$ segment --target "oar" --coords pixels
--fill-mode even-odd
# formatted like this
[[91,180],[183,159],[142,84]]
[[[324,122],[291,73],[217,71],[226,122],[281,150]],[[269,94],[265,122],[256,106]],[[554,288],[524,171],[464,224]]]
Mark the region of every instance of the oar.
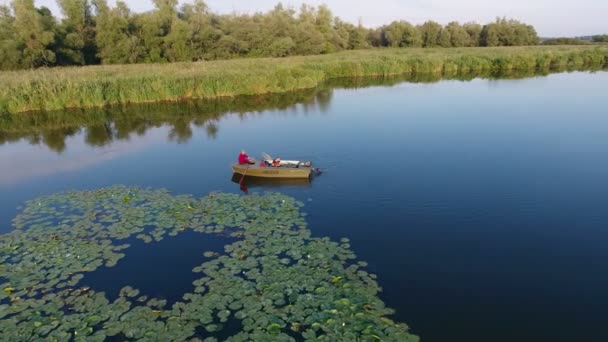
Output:
[[250,165],[252,165],[248,163],[248,164],[245,171],[242,176],[239,182],[240,185],[242,185],[242,183],[246,175]]

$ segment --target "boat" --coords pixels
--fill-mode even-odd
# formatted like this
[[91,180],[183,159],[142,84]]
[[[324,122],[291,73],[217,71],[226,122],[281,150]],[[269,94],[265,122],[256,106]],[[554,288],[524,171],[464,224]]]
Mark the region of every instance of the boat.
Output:
[[289,165],[277,167],[267,166],[263,166],[252,164],[233,164],[231,165],[233,172],[248,177],[278,178],[290,179],[309,179],[313,171],[313,167],[300,164],[293,166]]
[[[253,177],[279,179],[310,179],[312,175],[318,175],[322,172],[317,168],[313,168],[311,161],[285,160],[280,160],[280,158],[273,158],[265,152],[263,154],[262,152],[263,160],[260,164],[231,164],[234,173],[242,176],[242,178],[247,177]],[[271,165],[278,163],[278,166],[273,166]]]
[[239,184],[247,188],[268,188],[291,187],[311,187],[311,179],[305,178],[275,178],[253,177],[243,177],[242,174],[233,173],[231,180],[234,183]]

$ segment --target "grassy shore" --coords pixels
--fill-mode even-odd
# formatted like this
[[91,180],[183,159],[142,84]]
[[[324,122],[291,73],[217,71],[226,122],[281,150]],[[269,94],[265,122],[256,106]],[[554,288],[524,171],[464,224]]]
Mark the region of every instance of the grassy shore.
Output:
[[602,67],[608,63],[608,47],[586,46],[537,46],[533,47],[426,49],[375,49],[343,52],[329,55],[283,58],[248,59],[187,63],[96,66],[29,70],[25,71],[0,72],[0,113],[15,113],[28,111],[100,106],[123,103],[138,103],[158,101],[174,101],[190,98],[213,98],[272,93],[279,93],[316,87],[325,80],[342,77],[382,76],[429,73],[445,75],[484,73],[488,71],[539,70],[545,71],[583,68],[593,66]]

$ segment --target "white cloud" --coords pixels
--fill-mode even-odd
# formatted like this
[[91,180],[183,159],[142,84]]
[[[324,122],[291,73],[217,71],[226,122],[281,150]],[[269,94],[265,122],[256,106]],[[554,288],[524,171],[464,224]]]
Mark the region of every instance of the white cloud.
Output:
[[[366,26],[377,26],[388,23],[393,20],[403,19],[415,23],[420,23],[429,19],[444,23],[454,20],[462,22],[475,21],[482,23],[491,21],[498,16],[505,16],[521,20],[535,26],[541,36],[571,36],[601,33],[608,33],[608,20],[605,20],[605,15],[608,11],[608,0],[586,0],[557,2],[553,0],[444,0],[382,0],[366,1],[332,0],[285,0],[282,4],[297,8],[303,3],[314,5],[327,4],[335,14],[345,20],[355,23],[361,18]],[[275,6],[278,0],[206,0],[212,11],[223,13],[237,12],[242,13],[252,13],[258,11],[266,11]],[[131,9],[139,12],[153,9],[151,0],[126,0]],[[57,7],[54,0],[36,0],[37,5],[46,5],[58,14]]]

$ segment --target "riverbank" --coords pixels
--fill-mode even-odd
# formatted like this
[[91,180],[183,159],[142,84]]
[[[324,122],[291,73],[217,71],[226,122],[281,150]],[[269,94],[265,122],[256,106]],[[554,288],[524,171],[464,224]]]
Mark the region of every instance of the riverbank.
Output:
[[248,59],[186,63],[92,66],[0,72],[0,112],[9,114],[29,111],[92,107],[125,103],[140,103],[160,101],[175,101],[193,98],[207,99],[245,95],[277,93],[313,88],[326,80],[343,77],[380,76],[429,73],[447,76],[458,74],[473,74],[491,71],[528,70],[540,70],[544,71],[587,68],[593,66],[601,67],[608,63],[608,47],[586,46],[535,46],[529,47],[427,49],[381,49],[350,51],[326,55],[304,57]]

